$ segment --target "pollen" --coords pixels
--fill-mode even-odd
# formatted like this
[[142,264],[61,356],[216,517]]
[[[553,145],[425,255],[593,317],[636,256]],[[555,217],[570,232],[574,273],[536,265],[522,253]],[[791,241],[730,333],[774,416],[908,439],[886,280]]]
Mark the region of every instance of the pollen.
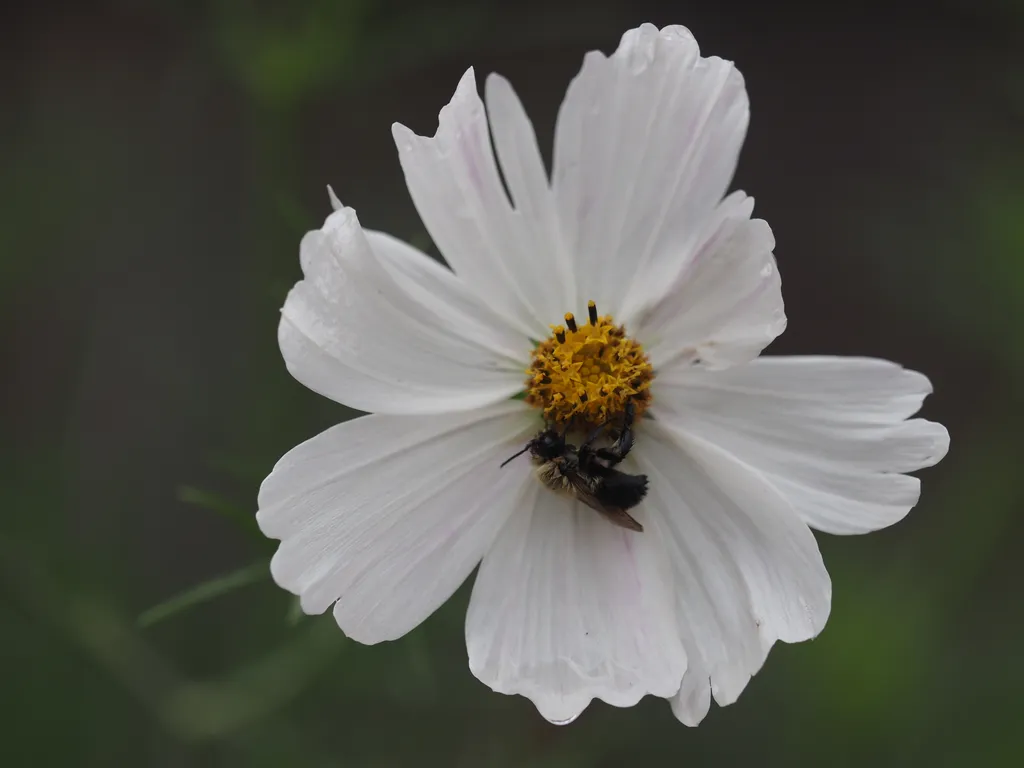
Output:
[[653,369],[641,345],[626,335],[624,327],[615,324],[611,316],[599,316],[595,304],[592,300],[588,305],[588,323],[580,326],[572,313],[566,313],[563,325],[551,326],[552,334],[535,348],[528,371],[526,402],[542,410],[546,421],[578,428],[598,426],[622,414],[628,402],[633,402],[638,416],[649,406]]

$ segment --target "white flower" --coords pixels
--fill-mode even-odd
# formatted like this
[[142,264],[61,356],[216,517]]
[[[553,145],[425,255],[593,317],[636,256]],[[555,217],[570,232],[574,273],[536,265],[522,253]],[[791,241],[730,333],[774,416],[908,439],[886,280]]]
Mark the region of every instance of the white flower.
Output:
[[[559,110],[550,182],[530,122],[507,80],[490,75],[483,104],[471,69],[462,79],[432,139],[395,124],[394,133],[410,194],[450,270],[396,238],[361,228],[352,209],[340,207],[301,242],[302,279],[282,309],[279,342],[289,370],[306,387],[369,415],[335,426],[285,454],[260,489],[258,521],[265,534],[282,541],[272,562],[273,577],[313,614],[330,608],[345,634],[367,644],[402,637],[437,609],[481,562],[465,627],[470,669],[495,691],[526,695],[551,722],[570,722],[595,698],[626,707],[648,694],[669,698],[678,720],[693,726],[706,715],[712,695],[722,705],[735,701],[776,640],[798,643],[820,633],[830,612],[831,585],[810,528],[837,534],[865,533],[898,522],[919,499],[919,480],[903,474],[936,463],[949,447],[943,426],[912,417],[931,388],[926,377],[889,362],[866,358],[756,357],[786,326],[771,232],[742,191],[726,196],[748,122],[748,100],[740,73],[728,61],[703,57],[687,29],[646,25],[626,33],[613,56],[588,53]],[[633,532],[539,483],[529,455],[499,466],[544,428],[544,417],[581,426],[620,417],[628,400],[652,417],[637,420],[635,447],[620,468],[649,477],[649,492],[631,513],[645,530]],[[567,311],[584,312],[590,299],[604,315],[576,331],[554,328]],[[623,362],[607,346],[617,323],[625,332]]]

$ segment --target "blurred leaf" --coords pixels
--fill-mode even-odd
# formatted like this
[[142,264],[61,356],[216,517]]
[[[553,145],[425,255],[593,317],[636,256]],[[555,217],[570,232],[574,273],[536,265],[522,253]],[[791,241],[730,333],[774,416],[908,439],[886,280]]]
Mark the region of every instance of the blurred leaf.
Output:
[[[937,592],[947,607],[969,604],[998,550],[1014,533],[1014,525],[1019,524],[1019,511],[1024,500],[1019,477],[1020,453],[1017,433],[1007,436],[990,428],[967,431],[961,436],[955,436],[951,457],[958,461],[956,473],[948,475],[932,493],[942,501],[943,516],[937,519],[931,532],[930,552],[932,573]],[[963,510],[979,510],[965,522]],[[994,412],[989,418],[990,423],[1001,417]]]
[[294,641],[218,681],[188,683],[182,686],[167,700],[164,714],[181,736],[191,739],[218,738],[254,722],[263,720],[289,703],[320,677],[325,668],[335,660],[345,646],[345,640],[332,619],[313,621],[305,632],[297,635]]
[[[212,452],[207,455],[207,465],[212,469],[226,474],[238,480],[259,483],[265,478],[268,472],[267,460],[219,452]],[[294,283],[294,281],[283,281],[273,289],[273,293],[268,293],[268,298],[272,298],[276,304],[280,305],[284,296]]]
[[307,616],[302,609],[300,599],[297,597],[293,597],[290,602],[287,614],[286,615],[286,623],[290,626],[296,626]]
[[157,710],[162,696],[177,684],[178,677],[172,666],[142,640],[136,631],[100,596],[85,591],[76,591],[76,587],[57,579],[43,563],[43,558],[25,541],[8,538],[0,533],[0,583],[25,610],[39,621],[52,627],[82,650],[148,709]]
[[250,511],[244,510],[227,499],[215,493],[189,486],[180,486],[177,491],[177,496],[180,501],[213,511],[257,537],[261,540],[265,540],[256,523],[255,515]]
[[[209,714],[202,708],[190,713],[181,710],[189,705],[213,702],[237,704],[241,686],[247,686],[248,697],[234,710],[218,711],[210,725],[248,725],[247,716],[265,715],[288,700],[306,685],[309,675],[334,658],[339,635],[332,622],[325,622],[291,644],[227,676],[224,680],[190,681],[100,595],[81,591],[77,582],[60,582],[43,564],[43,560],[26,542],[0,535],[0,587],[33,619],[58,631],[152,715],[153,719],[176,738],[193,739],[211,731],[196,720]],[[308,732],[295,728],[282,713],[270,721],[262,721],[259,728],[240,737],[221,728],[216,734],[227,737],[219,742],[243,755],[243,765],[326,765]],[[286,748],[289,761],[257,762],[254,758],[280,754]],[[94,764],[76,759],[67,764]],[[261,682],[271,684],[258,691]],[[89,690],[90,701],[96,692]]]
[[303,207],[295,195],[282,192],[274,195],[274,204],[286,229],[299,238],[307,232],[317,227],[330,209],[325,204],[322,216],[319,211],[315,215]]
[[270,575],[269,565],[266,560],[261,560],[247,567],[218,578],[205,582],[143,612],[136,621],[140,627],[148,627],[165,620],[179,613],[243,587],[259,582]]
[[585,22],[574,12],[548,13],[541,19],[521,19],[521,14],[511,13],[495,22],[498,8],[483,4],[397,9],[382,8],[375,0],[310,0],[258,6],[249,0],[221,0],[217,7],[217,29],[220,46],[227,62],[257,104],[282,114],[308,97],[343,82],[357,80],[362,86],[381,81],[401,71],[412,71],[421,61],[439,58],[451,52],[479,46],[488,22],[519,26],[504,45],[515,51],[552,35],[559,39],[576,36],[583,37],[601,23],[591,24],[594,18],[606,19],[601,9],[589,9]]
[[273,108],[287,108],[312,92],[329,84],[346,73],[351,62],[353,50],[364,27],[363,19],[367,3],[362,0],[316,0],[259,7],[244,0],[223,0],[219,5],[219,37],[226,59],[254,99],[260,104]]
[[[417,230],[407,238],[407,242],[414,247],[425,253],[436,252],[432,239],[426,231],[422,230]],[[435,260],[441,260],[434,256]]]

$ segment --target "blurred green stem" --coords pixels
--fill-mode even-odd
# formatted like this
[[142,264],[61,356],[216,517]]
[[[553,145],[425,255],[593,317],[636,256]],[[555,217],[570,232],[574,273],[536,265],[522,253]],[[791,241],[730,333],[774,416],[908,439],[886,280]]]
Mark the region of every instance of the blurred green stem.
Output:
[[269,566],[265,558],[246,567],[220,577],[207,581],[145,611],[137,619],[137,625],[144,628],[151,626],[179,613],[240,588],[262,581],[270,575]]
[[[57,630],[116,680],[172,735],[190,743],[219,738],[250,753],[277,743],[301,743],[310,748],[308,734],[295,732],[291,724],[279,712],[339,657],[346,643],[332,621],[313,621],[289,643],[221,677],[206,681],[188,680],[135,630],[131,623],[104,600],[57,581],[23,543],[0,534],[0,582],[28,616]],[[266,574],[266,563],[260,562],[261,571]],[[243,727],[248,729],[244,738],[239,735]],[[260,729],[250,729],[258,721]]]

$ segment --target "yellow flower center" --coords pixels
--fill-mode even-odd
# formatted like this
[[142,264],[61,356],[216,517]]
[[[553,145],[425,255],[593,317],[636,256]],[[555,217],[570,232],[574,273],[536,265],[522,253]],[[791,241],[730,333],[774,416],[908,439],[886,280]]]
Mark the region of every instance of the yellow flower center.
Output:
[[653,378],[653,369],[640,344],[627,336],[623,327],[615,324],[610,316],[598,316],[595,303],[588,302],[589,323],[579,327],[571,313],[565,315],[565,326],[552,326],[552,334],[532,352],[533,361],[528,371],[526,403],[542,409],[546,421],[579,429],[600,425],[622,414],[628,402],[633,401],[638,418],[650,403],[650,385]]

